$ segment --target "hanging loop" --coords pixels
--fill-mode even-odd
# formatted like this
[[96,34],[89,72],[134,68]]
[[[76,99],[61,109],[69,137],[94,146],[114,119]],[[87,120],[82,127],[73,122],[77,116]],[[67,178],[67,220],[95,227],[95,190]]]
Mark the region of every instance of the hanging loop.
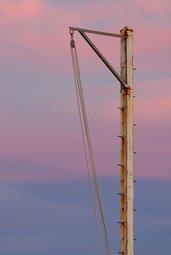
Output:
[[75,48],[75,42],[73,37],[74,33],[74,31],[71,27],[70,29],[71,40],[70,44],[71,48]]
[[74,29],[70,27],[70,33],[72,37],[74,33]]

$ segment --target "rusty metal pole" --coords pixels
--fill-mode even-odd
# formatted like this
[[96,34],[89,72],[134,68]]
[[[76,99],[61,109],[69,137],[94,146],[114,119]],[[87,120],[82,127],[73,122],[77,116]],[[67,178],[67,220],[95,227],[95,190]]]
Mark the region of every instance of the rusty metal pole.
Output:
[[133,129],[132,104],[133,98],[132,91],[132,87],[133,55],[133,30],[126,27],[120,31],[121,37],[121,78],[128,86],[128,88],[121,86],[121,197],[120,220],[121,237],[120,244],[120,254],[125,255],[134,255],[134,228],[133,223],[134,205],[134,191],[133,186],[134,182],[133,177]]

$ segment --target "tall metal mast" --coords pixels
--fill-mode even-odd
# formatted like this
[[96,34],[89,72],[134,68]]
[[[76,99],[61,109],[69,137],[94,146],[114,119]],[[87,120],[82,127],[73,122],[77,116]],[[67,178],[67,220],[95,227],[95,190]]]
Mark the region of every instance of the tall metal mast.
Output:
[[[120,32],[120,34],[116,34],[110,33],[79,28],[70,27],[71,39],[73,36],[73,32],[78,31],[93,50],[112,73],[120,83],[120,92],[121,104],[120,108],[121,112],[121,131],[120,135],[121,139],[121,163],[119,164],[121,167],[121,190],[120,225],[121,234],[120,243],[120,254],[125,255],[134,255],[134,224],[133,220],[134,210],[134,190],[133,186],[134,182],[133,175],[133,112],[132,106],[133,102],[132,88],[133,82],[132,74],[133,70],[133,30],[125,26]],[[121,43],[120,76],[114,68],[102,54],[99,50],[86,34],[89,33],[97,34],[107,36],[116,37],[121,39]],[[75,47],[72,38],[71,43],[71,47]]]
[[133,62],[133,31],[125,27],[120,31],[121,37],[121,59],[120,63],[121,73],[121,78],[128,86],[128,88],[124,88],[121,84],[121,180],[121,205],[120,212],[121,236],[120,245],[121,251],[119,252],[123,255],[133,255],[134,247],[133,221],[134,205],[133,207],[134,196],[133,183],[134,185],[133,174],[133,133],[132,100],[133,102],[132,88],[133,78],[132,80]]

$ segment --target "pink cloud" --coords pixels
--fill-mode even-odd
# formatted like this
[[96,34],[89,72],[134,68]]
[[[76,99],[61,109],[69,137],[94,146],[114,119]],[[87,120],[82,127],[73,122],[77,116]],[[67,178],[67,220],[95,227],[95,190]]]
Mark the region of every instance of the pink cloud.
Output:
[[169,50],[170,50],[171,46],[170,47],[171,39],[171,38],[168,33],[168,29],[163,27],[155,27],[151,25],[145,24],[145,26],[142,26],[140,30],[135,31],[135,53],[138,53],[138,57],[139,56],[150,53],[151,55],[154,54],[161,55],[161,53],[163,53]]
[[138,121],[141,121],[141,123],[148,122],[149,125],[155,125],[155,123],[158,123],[163,122],[168,123],[168,117],[170,114],[171,110],[171,99],[169,95],[167,96],[144,100],[140,100],[140,102],[137,102],[136,105],[136,110]]
[[13,22],[17,23],[22,21],[20,20],[26,20],[31,19],[35,17],[41,12],[42,2],[43,1],[37,0],[20,0],[16,1],[6,0],[7,1],[3,1],[0,6],[1,6],[1,14],[3,18],[3,20],[5,20],[8,22]]
[[170,0],[164,0],[166,1],[160,0],[151,1],[143,0],[135,0],[139,6],[141,8],[146,12],[149,14],[155,14],[164,16],[165,15],[170,13],[171,9],[171,4]]
[[[136,83],[134,85],[134,91],[136,96],[134,102],[134,110],[136,117],[137,121],[146,126],[147,120],[149,126],[153,125],[160,124],[160,122],[166,122],[171,120],[168,117],[171,111],[171,95],[170,90],[171,79],[161,79]],[[100,114],[102,114],[103,118],[110,120],[115,116],[115,118],[119,119],[119,114],[116,110],[116,101],[119,107],[119,93],[118,89],[114,91],[118,93],[118,99],[113,99],[105,92],[104,96],[108,97],[109,104],[103,105],[103,109],[101,110]],[[111,92],[107,86],[108,93],[112,93]],[[117,83],[116,86],[120,86]],[[113,85],[111,84],[111,89]]]
[[[130,21],[129,17],[131,16],[129,15],[135,15],[133,16],[139,17],[139,21],[141,19],[140,16],[148,14],[148,15],[152,17],[156,16],[164,17],[164,16],[169,14],[171,9],[171,4],[169,0],[164,0],[166,1],[160,0],[151,1],[145,0],[133,0],[129,1],[127,0],[120,2],[122,1],[118,1],[106,0],[105,2],[106,4],[104,5],[108,6],[108,9],[111,8],[111,12],[113,12],[113,16],[120,17],[125,21],[126,18],[129,22]],[[129,12],[127,11],[129,8]],[[124,12],[124,16],[123,14]]]
[[[43,63],[47,62],[50,67],[54,66],[56,68],[57,62],[64,62],[62,66],[63,68],[66,61],[62,60],[70,57],[69,48],[69,41],[68,26],[72,25],[75,26],[89,27],[90,21],[97,24],[96,29],[105,30],[100,28],[103,21],[110,20],[113,25],[105,29],[115,32],[118,32],[125,22],[130,23],[130,18],[127,11],[127,4],[122,3],[107,1],[104,3],[87,4],[83,13],[81,7],[73,9],[73,8],[70,9],[65,6],[58,6],[56,7],[43,1],[25,0],[21,0],[12,2],[8,0],[1,3],[2,12],[1,23],[1,33],[3,33],[4,49],[2,54],[9,54],[15,58],[19,57],[24,58],[29,58],[34,57],[33,61],[38,61]],[[160,54],[170,49],[170,38],[168,32],[168,28],[164,27],[156,27],[152,24],[148,23],[142,16],[137,17],[136,11],[134,11],[135,15],[131,20],[131,26],[135,28],[135,39],[134,43],[135,47],[135,54],[139,57],[147,53]],[[116,40],[111,39],[104,39],[101,37],[96,37],[97,46],[108,56],[112,55],[110,59],[119,59],[119,49]],[[88,44],[84,48],[82,41],[78,40],[81,42],[81,50],[87,65],[91,53],[88,49]],[[130,6],[132,14],[133,3]],[[123,21],[122,20],[125,15],[127,20]],[[112,17],[116,11],[116,18]],[[139,0],[138,6],[143,3]],[[137,27],[136,22],[141,23]],[[167,5],[163,3],[164,9]],[[95,12],[100,15],[94,15]],[[64,68],[68,68],[66,64]],[[115,12],[112,11],[114,7]],[[134,18],[135,22],[132,22]]]
[[[154,62],[151,56],[155,54],[160,57],[169,52],[171,43],[169,31],[168,27],[162,25],[158,26],[150,21],[147,21],[145,16],[140,13],[142,9],[152,15],[168,13],[170,9],[170,5],[168,1],[160,1],[150,2],[138,0],[129,5],[130,1],[116,1],[115,5],[113,1],[108,1],[108,7],[105,3],[87,4],[84,10],[80,8],[69,8],[60,6],[56,7],[39,0],[35,1],[29,0],[10,1],[6,0],[1,2],[2,13],[0,30],[2,35],[2,42],[1,53],[5,56],[13,56],[14,60],[19,59],[31,59],[34,67],[40,66],[43,62],[46,66],[54,67],[59,76],[61,69],[66,71],[67,63],[71,64],[70,59],[68,26],[72,25],[76,26],[85,27],[92,25],[94,29],[105,30],[116,32],[126,24],[130,24],[135,30],[135,36],[134,41],[136,58],[144,69],[150,66],[154,70],[158,65],[158,69],[162,70],[166,68],[165,66]],[[35,161],[45,163],[50,171],[17,171],[12,169],[0,171],[1,180],[30,181],[53,181],[63,178],[81,176],[83,173],[82,152],[80,152],[81,142],[81,138],[78,134],[80,129],[75,129],[71,130],[65,123],[60,127],[56,123],[52,123],[48,126],[44,123],[39,123],[38,126],[31,126],[30,122],[26,122],[20,126],[15,123],[8,123],[8,129],[5,125],[3,130],[1,129],[1,134],[5,134],[1,138],[1,146],[0,151],[2,157],[17,160],[21,158],[26,163]],[[146,129],[152,131],[155,126],[161,127],[161,123],[166,123],[170,125],[169,118],[171,106],[169,92],[162,94],[163,88],[163,84],[171,84],[170,79],[164,79],[160,81],[146,82],[146,84],[136,84],[138,93],[135,106],[136,117],[138,122]],[[100,132],[96,123],[97,133],[102,140],[98,140],[98,159],[101,160],[99,165],[100,169],[99,171],[100,175],[113,175],[114,171],[113,162],[113,141],[111,141],[112,131],[107,133],[107,137],[104,137],[103,128]],[[78,39],[78,45],[81,58],[86,66],[94,74],[98,75],[97,59],[89,48],[82,40]],[[119,59],[119,45],[113,40],[96,37],[95,41],[99,47],[112,60]],[[98,117],[98,118],[108,125],[114,121],[119,121],[119,113],[114,112],[112,101],[107,104],[104,103]],[[150,173],[148,169],[138,173],[139,176],[154,176],[154,168]],[[163,145],[160,152],[168,153],[169,148]],[[157,170],[156,177],[161,178],[162,173]],[[158,149],[153,146],[149,148],[159,153]],[[73,114],[69,109],[64,114],[69,115]],[[168,177],[169,173],[168,168],[163,175]],[[50,125],[55,126],[56,130],[51,128]],[[147,61],[142,65],[142,59]],[[23,65],[23,61],[20,61],[21,65]],[[59,70],[56,68],[58,63]],[[114,128],[111,124],[110,129]],[[119,154],[116,151],[114,155]],[[43,132],[42,127],[45,128]]]
[[7,0],[2,4],[1,9],[2,7],[1,27],[0,29],[3,34],[2,42],[3,50],[1,54],[6,54],[15,58],[24,58],[28,60],[32,57],[34,57],[34,62],[37,55],[37,61],[41,63],[46,62],[51,66],[54,65],[55,67],[57,61],[60,62],[67,50],[68,57],[70,56],[68,52],[69,44],[68,35],[69,37],[69,32],[68,27],[71,23],[78,24],[80,18],[75,12],[63,7],[54,8],[49,4],[47,4],[43,1],[36,1],[24,0],[12,2]]
[[156,121],[158,123],[167,121],[170,114],[171,105],[170,94],[170,89],[169,87],[171,83],[171,79],[158,79],[160,80],[147,81],[142,84],[143,83],[137,84],[135,84],[137,93],[138,94],[135,101],[135,109],[138,120],[139,121],[143,122],[148,120],[148,123],[155,125]]

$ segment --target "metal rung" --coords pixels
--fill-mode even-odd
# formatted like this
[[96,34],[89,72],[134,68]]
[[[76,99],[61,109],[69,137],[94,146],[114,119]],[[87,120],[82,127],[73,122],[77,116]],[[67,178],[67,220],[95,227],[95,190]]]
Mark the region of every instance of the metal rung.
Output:
[[119,164],[117,165],[119,166],[123,166],[125,165],[121,163]]
[[119,221],[118,223],[121,224],[126,224],[126,222]]
[[117,137],[121,138],[124,138],[124,135],[120,135]]
[[119,110],[124,110],[124,107],[118,107]]
[[126,196],[122,193],[117,193],[117,195],[124,196]]

